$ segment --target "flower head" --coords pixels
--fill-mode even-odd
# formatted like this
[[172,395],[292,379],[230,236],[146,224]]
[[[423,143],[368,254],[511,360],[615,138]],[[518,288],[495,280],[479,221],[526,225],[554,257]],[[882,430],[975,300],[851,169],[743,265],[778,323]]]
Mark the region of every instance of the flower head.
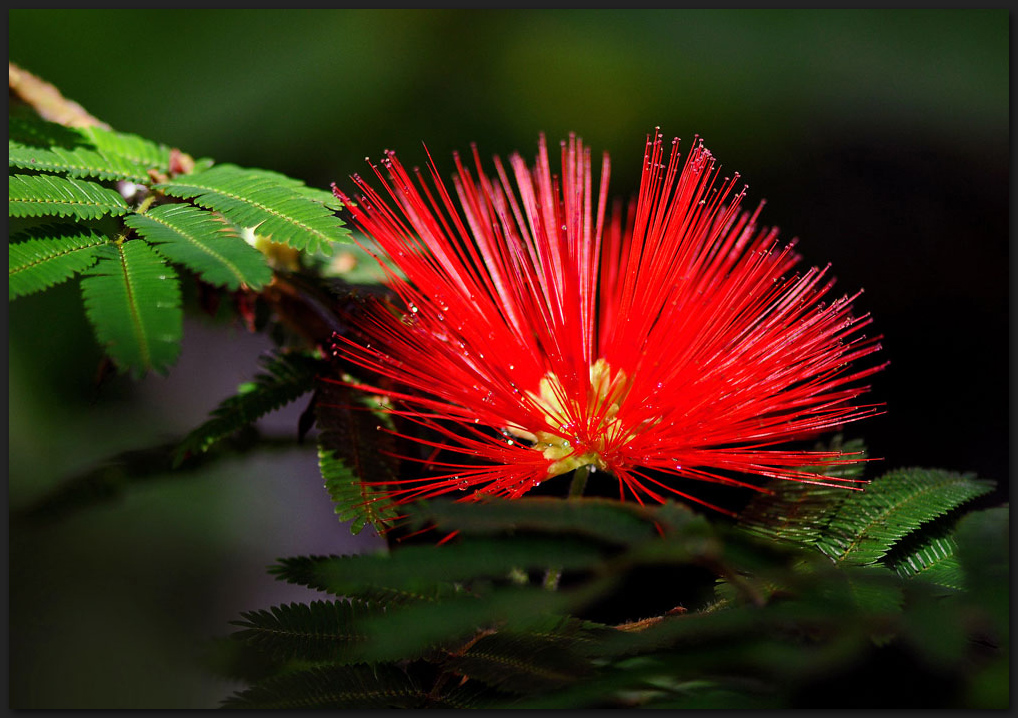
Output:
[[549,479],[589,465],[615,476],[620,498],[663,500],[671,495],[685,496],[692,479],[749,487],[746,476],[822,482],[836,481],[799,468],[841,458],[836,452],[810,452],[780,447],[875,413],[875,407],[854,405],[866,388],[857,382],[881,367],[854,368],[852,363],[878,350],[878,344],[860,333],[870,318],[852,316],[850,296],[822,302],[833,285],[826,268],[792,273],[799,259],[788,245],[779,245],[776,230],[757,227],[758,213],[739,210],[746,188],[736,191],[739,175],[721,178],[713,156],[696,139],[684,160],[674,139],[666,161],[663,138],[658,131],[646,143],[640,192],[624,217],[619,202],[608,212],[609,159],[605,154],[596,184],[589,149],[575,136],[561,143],[561,171],[554,175],[543,135],[533,168],[515,153],[506,164],[496,157],[493,176],[486,175],[475,146],[473,172],[457,155],[451,193],[430,161],[430,180],[417,170],[409,174],[391,151],[374,171],[383,191],[356,176],[357,198],[333,190],[397,271],[380,262],[395,298],[368,317],[361,341],[337,338],[336,353],[390,381],[396,388],[358,385],[394,399],[393,412],[430,426],[438,439],[417,439],[443,452],[439,475],[406,482],[388,493],[397,502],[466,489],[465,499],[494,495],[516,498]]

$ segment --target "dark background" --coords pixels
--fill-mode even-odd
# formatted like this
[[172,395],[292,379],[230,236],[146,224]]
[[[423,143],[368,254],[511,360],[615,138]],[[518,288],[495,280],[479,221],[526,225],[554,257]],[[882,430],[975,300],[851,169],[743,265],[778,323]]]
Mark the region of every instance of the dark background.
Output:
[[[424,164],[423,141],[448,176],[451,151],[477,141],[483,154],[534,153],[539,131],[553,142],[573,130],[596,150],[612,153],[612,192],[627,196],[637,185],[645,136],[656,125],[687,143],[699,133],[727,170],[739,171],[750,186],[749,205],[766,198],[763,222],[779,226],[811,265],[832,262],[840,292],[866,289],[856,308],[872,314],[891,366],[874,380],[872,398],[886,404],[886,415],[847,428],[848,437],[862,436],[882,463],[871,471],[912,464],[972,472],[999,481],[1002,500],[1008,484],[1009,14],[1005,10],[891,11],[141,11],[10,11],[10,60],[51,82],[111,126],[221,161],[282,171],[321,188],[364,169],[364,158],[395,148],[407,164]],[[238,611],[307,597],[296,588],[276,585],[263,571],[279,555],[351,552],[380,545],[376,536],[353,537],[333,519],[311,449],[228,463],[201,476],[165,477],[132,488],[118,499],[49,526],[11,533],[11,707],[213,707],[233,686],[210,678],[192,659],[206,636],[226,633]],[[10,502],[15,509],[113,454],[180,437],[252,374],[268,340],[197,318],[187,320],[183,357],[168,377],[93,385],[100,352],[95,347],[73,282],[10,306]],[[268,432],[293,432],[301,405],[263,423]]]

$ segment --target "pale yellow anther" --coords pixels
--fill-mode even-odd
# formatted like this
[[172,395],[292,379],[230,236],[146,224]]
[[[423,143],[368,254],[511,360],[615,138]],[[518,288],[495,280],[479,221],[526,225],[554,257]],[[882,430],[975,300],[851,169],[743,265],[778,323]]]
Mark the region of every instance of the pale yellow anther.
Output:
[[[549,373],[540,380],[537,394],[527,391],[528,398],[543,411],[546,422],[554,430],[531,432],[518,425],[511,424],[506,428],[513,436],[531,442],[534,450],[540,451],[551,463],[548,468],[548,477],[567,473],[583,466],[592,465],[605,470],[607,466],[602,454],[608,440],[617,436],[620,423],[616,416],[628,389],[625,373],[619,371],[614,374],[606,361],[601,357],[590,368],[590,392],[587,397],[587,407],[582,411],[579,402],[566,398],[566,405],[562,405],[566,393],[557,375]],[[585,431],[588,450],[581,455],[568,437],[575,436],[577,421],[587,421],[590,416],[601,416],[600,424]]]

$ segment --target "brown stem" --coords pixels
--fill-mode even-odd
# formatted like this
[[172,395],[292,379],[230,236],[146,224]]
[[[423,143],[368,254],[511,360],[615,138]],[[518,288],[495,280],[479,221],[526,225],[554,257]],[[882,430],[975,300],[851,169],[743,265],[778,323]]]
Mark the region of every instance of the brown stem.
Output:
[[64,97],[55,86],[24,70],[13,63],[9,62],[9,94],[10,98],[28,105],[42,117],[47,120],[71,127],[84,127],[95,126],[110,130],[110,126],[90,114],[79,104]]

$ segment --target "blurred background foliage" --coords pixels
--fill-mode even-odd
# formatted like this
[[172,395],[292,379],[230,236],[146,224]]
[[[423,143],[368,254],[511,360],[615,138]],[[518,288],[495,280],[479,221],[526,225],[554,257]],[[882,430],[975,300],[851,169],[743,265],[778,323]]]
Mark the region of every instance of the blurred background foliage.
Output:
[[[542,130],[553,142],[573,130],[596,150],[611,152],[613,194],[627,196],[636,190],[645,135],[656,125],[687,143],[699,132],[727,171],[739,171],[750,186],[750,205],[766,197],[763,222],[778,225],[811,264],[832,262],[842,293],[865,288],[858,310],[872,313],[892,366],[874,381],[873,401],[886,402],[886,415],[848,429],[848,436],[863,436],[884,467],[919,465],[967,471],[998,481],[1001,501],[1007,499],[1008,421],[1009,13],[1005,10],[844,11],[226,10],[11,10],[8,59],[48,81],[108,124],[201,156],[283,172],[321,188],[346,179],[390,147],[408,164],[425,164],[423,141],[447,176],[451,151],[477,142],[484,157],[518,150],[530,158]],[[352,537],[336,523],[316,469],[314,447],[225,463],[202,475],[160,477],[95,508],[43,526],[11,526],[11,707],[207,707],[228,694],[230,686],[207,676],[193,660],[205,637],[225,633],[236,612],[309,597],[294,586],[273,584],[263,568],[281,555],[353,552],[382,544],[372,536]],[[10,503],[14,510],[115,453],[173,440],[200,423],[214,406],[252,376],[268,339],[198,317],[187,321],[182,357],[170,376],[94,383],[100,357],[75,295],[76,284],[19,300],[9,308]],[[293,436],[302,406],[294,406],[261,424],[267,433]]]

